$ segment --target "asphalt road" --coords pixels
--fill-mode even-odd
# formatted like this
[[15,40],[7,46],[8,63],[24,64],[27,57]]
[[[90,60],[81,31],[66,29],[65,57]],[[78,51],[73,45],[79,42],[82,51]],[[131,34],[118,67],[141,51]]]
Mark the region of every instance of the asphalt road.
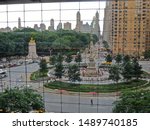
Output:
[[[29,75],[33,72],[39,69],[39,68],[38,64],[34,63],[35,64],[29,64],[27,67],[23,66],[25,65],[16,67],[8,68],[8,77],[2,79],[2,83],[4,84],[4,88],[3,89],[7,87],[12,87],[16,86],[20,87],[24,85],[30,85],[34,88],[32,89],[40,90],[39,92],[40,92],[43,97],[43,99],[45,103],[45,107],[47,112],[63,112],[80,113],[78,112],[87,113],[93,113],[91,112],[97,113],[95,112],[105,113],[112,112],[112,105],[115,100],[116,102],[117,97],[92,97],[92,95],[87,97],[80,95],[81,96],[70,95],[66,95],[50,93],[43,89],[42,90],[43,82],[30,82],[29,79]],[[93,101],[93,105],[91,105],[91,98]],[[27,72],[27,75],[24,73]],[[2,87],[1,90],[2,92]]]
[[139,62],[141,66],[142,64],[143,70],[144,70],[149,73],[150,73],[150,61],[140,61],[141,62]]
[[[112,111],[113,106],[113,102],[117,100],[117,97],[94,97],[74,96],[70,95],[54,94],[45,93],[44,96],[45,96],[45,100],[46,104],[45,103],[46,111],[49,112],[60,112],[69,113],[67,112],[74,113],[111,113]],[[91,98],[93,101],[93,105],[91,105]]]
[[25,85],[30,85],[33,83],[30,83],[29,78],[30,74],[35,71],[39,69],[39,67],[37,63],[33,63],[35,64],[29,64],[26,66],[24,65],[15,67],[7,68],[8,75],[7,77],[2,79],[2,83],[4,87],[4,88],[9,87],[11,88],[17,86],[19,87]]
[[[51,93],[43,89],[43,82],[39,81],[40,82],[30,82],[29,79],[29,75],[33,72],[39,69],[39,67],[37,63],[33,63],[35,64],[30,64],[26,66],[23,65],[21,66],[9,68],[7,69],[8,73],[8,77],[1,79],[0,81],[4,86],[1,90],[7,87],[12,87],[16,86],[20,87],[24,85],[31,86],[34,88],[32,89],[41,90],[39,91],[43,97],[43,99],[45,103],[45,107],[47,112],[63,112],[80,113],[78,112],[85,113],[98,113],[96,112],[103,113],[108,113],[112,112],[113,104],[113,102],[117,100],[118,97],[112,96],[106,96],[94,97],[91,95],[92,96],[74,95],[70,95],[66,94],[66,95],[61,94]],[[141,61],[140,64],[142,65],[143,69],[149,72],[150,72],[150,62],[148,61]],[[91,105],[91,98],[93,101],[93,105]],[[24,73],[28,72],[27,73],[27,74]]]

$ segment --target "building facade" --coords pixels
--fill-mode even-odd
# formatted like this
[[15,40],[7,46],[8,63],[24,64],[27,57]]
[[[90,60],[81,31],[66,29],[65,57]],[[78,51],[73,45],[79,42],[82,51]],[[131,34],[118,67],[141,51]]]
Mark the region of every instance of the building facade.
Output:
[[109,37],[111,37],[112,45],[112,50],[114,55],[119,54],[135,56],[137,57],[143,55],[143,52],[146,50],[150,43],[148,38],[150,30],[149,29],[149,12],[150,8],[149,7],[150,1],[148,0],[113,0],[112,2],[111,0],[111,5],[112,11],[109,12],[111,17],[112,26],[111,28],[112,34],[104,34],[104,37],[108,37],[106,39]]
[[99,14],[97,11],[95,15],[96,16],[94,16],[92,21],[91,24],[87,23],[83,24],[83,21],[81,19],[81,15],[79,11],[78,10],[76,17],[76,24],[75,31],[79,32],[88,33],[95,34],[100,40],[101,35],[100,32],[101,34],[100,30],[99,19]]
[[110,1],[108,2],[107,0],[106,4],[106,8],[104,10],[104,17],[103,22],[104,20],[103,29],[103,41],[106,41],[110,47],[111,49],[112,47],[112,4],[111,6],[112,2]]
[[67,22],[65,23],[64,24],[64,30],[71,30],[71,23]]

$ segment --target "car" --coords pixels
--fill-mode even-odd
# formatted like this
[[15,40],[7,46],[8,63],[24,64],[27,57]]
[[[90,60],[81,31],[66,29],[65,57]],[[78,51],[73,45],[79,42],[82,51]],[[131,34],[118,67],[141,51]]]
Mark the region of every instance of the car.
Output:
[[0,78],[8,77],[7,76],[7,70],[0,69]]
[[3,67],[4,69],[4,65],[0,65],[1,70]]

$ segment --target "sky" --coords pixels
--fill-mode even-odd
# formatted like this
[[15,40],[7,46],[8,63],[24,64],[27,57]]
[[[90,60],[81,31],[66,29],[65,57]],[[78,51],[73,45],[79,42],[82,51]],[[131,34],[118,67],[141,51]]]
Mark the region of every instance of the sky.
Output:
[[48,3],[24,4],[18,4],[4,5],[0,5],[0,28],[4,28],[8,26],[12,28],[16,26],[17,28],[18,24],[18,18],[20,17],[22,22],[21,23],[22,27],[28,27],[26,26],[33,27],[34,27],[34,24],[36,24],[40,25],[40,23],[44,23],[45,24],[47,28],[50,24],[50,19],[52,19],[53,18],[55,22],[55,29],[60,21],[63,23],[68,22],[72,23],[72,29],[74,29],[76,24],[76,15],[77,11],[80,11],[81,15],[81,19],[83,22],[84,23],[88,22],[90,25],[91,21],[92,23],[93,15],[94,17],[97,10],[100,14],[100,24],[101,32],[103,28],[103,24],[104,12],[105,4],[104,0],[103,2],[96,1],[98,2],[72,2],[52,3]]

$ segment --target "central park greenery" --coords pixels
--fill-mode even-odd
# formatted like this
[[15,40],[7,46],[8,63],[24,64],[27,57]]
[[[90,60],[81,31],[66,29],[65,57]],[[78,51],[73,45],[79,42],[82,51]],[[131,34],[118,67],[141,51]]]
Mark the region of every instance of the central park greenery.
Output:
[[[11,32],[0,32],[0,57],[15,56],[26,56],[28,53],[28,44],[32,36],[34,40],[35,39],[37,47],[37,52],[39,56],[50,55],[50,53],[53,54],[60,52],[63,53],[75,53],[80,49],[85,48],[90,42],[90,34],[86,33],[82,33],[73,31],[63,30],[53,31],[55,32],[46,31],[40,32],[35,30],[31,28],[24,28],[24,29]],[[94,43],[98,41],[98,39],[96,35],[93,35],[93,41]],[[67,48],[67,52],[66,50]]]

